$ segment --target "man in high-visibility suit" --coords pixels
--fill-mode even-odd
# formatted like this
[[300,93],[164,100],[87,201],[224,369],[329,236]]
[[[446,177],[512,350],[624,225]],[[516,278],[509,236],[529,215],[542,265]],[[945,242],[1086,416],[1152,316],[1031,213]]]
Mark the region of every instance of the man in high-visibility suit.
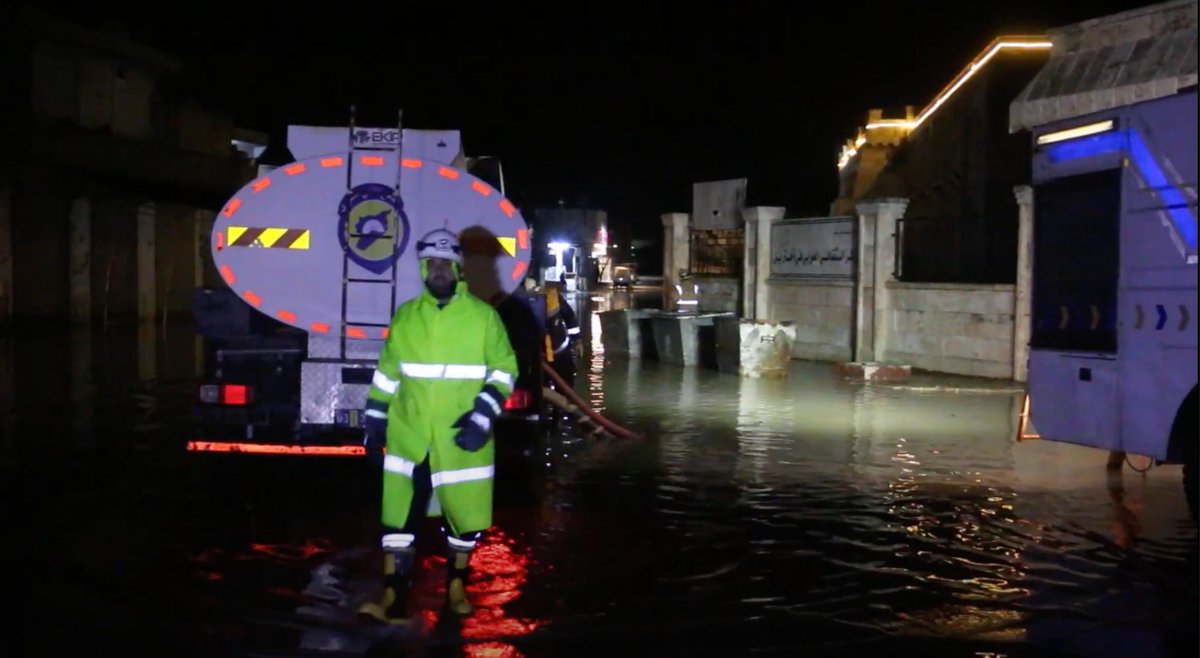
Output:
[[456,235],[439,228],[415,243],[425,289],[415,298],[402,304],[393,316],[368,395],[365,444],[369,455],[383,455],[382,546],[384,553],[384,591],[381,601],[364,604],[359,612],[387,623],[406,623],[406,598],[412,584],[416,534],[425,516],[436,516],[440,508],[449,550],[447,566],[447,605],[460,616],[471,612],[465,589],[470,556],[483,531],[491,526],[495,446],[490,440],[492,427],[514,385],[517,362],[505,328],[495,308],[470,294],[461,276],[462,254]]
[[574,387],[576,374],[576,367],[574,349],[581,332],[575,312],[564,297],[563,292],[564,286],[560,283],[551,283],[546,287],[547,321],[547,339],[550,343],[551,356],[550,361],[557,374],[564,379],[569,386]]

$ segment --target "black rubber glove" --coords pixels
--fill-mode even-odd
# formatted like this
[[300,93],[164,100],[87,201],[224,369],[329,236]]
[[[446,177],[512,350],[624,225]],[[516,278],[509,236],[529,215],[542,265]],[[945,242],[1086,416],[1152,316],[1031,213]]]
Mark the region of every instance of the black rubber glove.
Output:
[[491,422],[486,416],[476,411],[465,412],[452,426],[460,429],[455,438],[455,443],[464,450],[473,452],[482,448],[488,442]]

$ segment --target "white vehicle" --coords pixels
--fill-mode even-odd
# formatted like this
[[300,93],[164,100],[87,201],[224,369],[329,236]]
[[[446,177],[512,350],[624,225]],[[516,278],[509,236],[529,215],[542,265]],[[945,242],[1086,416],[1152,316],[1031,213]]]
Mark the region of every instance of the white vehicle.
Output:
[[[311,454],[361,454],[362,413],[374,368],[395,309],[423,289],[414,247],[417,238],[438,227],[459,233],[464,250],[464,275],[473,294],[497,305],[520,361],[520,375],[502,420],[536,421],[542,391],[540,361],[542,338],[535,308],[512,301],[528,296],[521,288],[531,257],[529,229],[519,210],[503,195],[498,161],[467,159],[462,152],[459,132],[355,127],[290,126],[287,145],[295,160],[248,183],[224,205],[212,230],[212,258],[227,288],[198,290],[195,307],[197,330],[208,339],[206,374],[199,391],[200,436],[189,444],[191,450]],[[472,165],[495,181],[495,185],[471,173]]]

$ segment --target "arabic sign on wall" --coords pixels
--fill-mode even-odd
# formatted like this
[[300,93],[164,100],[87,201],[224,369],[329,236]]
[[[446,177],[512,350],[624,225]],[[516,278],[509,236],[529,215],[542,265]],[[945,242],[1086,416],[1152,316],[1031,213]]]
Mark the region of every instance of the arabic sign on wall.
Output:
[[771,239],[771,262],[770,273],[771,277],[837,279],[852,280],[854,271],[855,251],[854,229],[856,220],[853,216],[783,220],[773,225]]

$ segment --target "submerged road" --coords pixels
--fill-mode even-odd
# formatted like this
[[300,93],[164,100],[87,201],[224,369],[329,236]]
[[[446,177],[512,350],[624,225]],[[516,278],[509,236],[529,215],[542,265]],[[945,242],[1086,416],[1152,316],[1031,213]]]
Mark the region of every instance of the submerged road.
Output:
[[77,650],[218,656],[377,655],[531,656],[875,656],[912,652],[922,656],[1195,656],[1197,651],[1197,534],[1184,503],[1177,466],[1105,473],[1106,453],[1069,445],[1013,439],[1020,394],[997,382],[922,375],[900,386],[858,384],[835,379],[830,364],[794,362],[786,381],[745,380],[702,369],[606,358],[591,309],[638,301],[619,294],[583,304],[587,349],[578,388],[603,413],[646,436],[642,441],[583,440],[568,430],[546,439],[528,465],[532,476],[500,473],[495,527],[475,556],[475,614],[457,625],[440,618],[441,546],[428,542],[416,594],[420,625],[410,633],[381,638],[328,623],[340,600],[356,595],[355,568],[376,545],[378,479],[356,458],[258,457],[186,453],[198,347],[187,327],[22,333],[0,338],[0,453],[11,600],[6,655],[77,655]]

